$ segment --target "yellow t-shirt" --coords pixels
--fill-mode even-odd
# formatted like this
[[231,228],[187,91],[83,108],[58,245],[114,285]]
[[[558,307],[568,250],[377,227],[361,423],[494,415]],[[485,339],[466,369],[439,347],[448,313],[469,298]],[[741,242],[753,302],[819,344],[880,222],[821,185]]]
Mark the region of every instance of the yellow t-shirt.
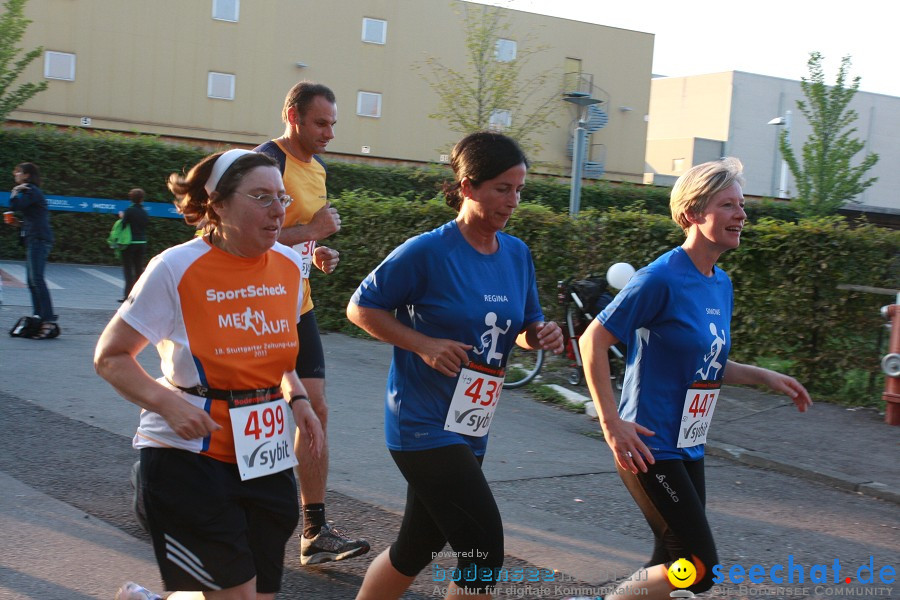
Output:
[[[274,140],[285,156],[285,165],[283,176],[286,193],[295,200],[286,210],[284,226],[287,227],[299,224],[308,224],[315,213],[327,203],[326,178],[326,170],[318,160],[314,159],[307,163],[301,161],[292,156],[279,141]],[[300,255],[302,260],[304,281],[302,313],[306,313],[313,308],[309,279],[313,255],[316,245],[316,241],[309,241],[292,246]]]

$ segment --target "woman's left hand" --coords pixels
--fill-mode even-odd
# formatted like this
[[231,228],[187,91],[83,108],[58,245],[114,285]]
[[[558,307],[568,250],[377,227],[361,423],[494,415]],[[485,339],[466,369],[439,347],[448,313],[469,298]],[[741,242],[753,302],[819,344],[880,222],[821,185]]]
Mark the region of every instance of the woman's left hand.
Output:
[[765,377],[765,382],[768,387],[775,391],[785,394],[790,397],[799,411],[804,412],[813,404],[808,392],[802,384],[794,378],[784,374],[769,370]]
[[340,255],[338,251],[324,246],[317,246],[314,251],[313,258],[313,262],[316,267],[324,273],[329,274],[335,270],[340,260]]
[[564,338],[561,327],[554,321],[537,324],[537,337],[539,345],[541,349],[553,352],[555,354],[560,354],[564,348]]

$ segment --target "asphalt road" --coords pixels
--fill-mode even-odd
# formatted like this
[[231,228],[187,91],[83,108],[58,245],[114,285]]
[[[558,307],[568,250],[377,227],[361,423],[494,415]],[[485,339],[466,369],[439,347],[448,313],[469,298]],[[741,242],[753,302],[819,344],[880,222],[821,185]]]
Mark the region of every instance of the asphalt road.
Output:
[[[57,341],[39,341],[0,338],[0,600],[111,598],[120,579],[135,578],[159,586],[148,541],[131,516],[128,472],[137,455],[130,445],[138,411],[93,374],[90,355],[98,334],[117,306],[122,272],[113,268],[50,264],[48,274],[63,333]],[[550,598],[602,595],[609,585],[643,563],[652,548],[649,529],[617,477],[594,420],[534,401],[526,392],[507,391],[494,426],[485,468],[505,520],[507,569],[557,570],[553,582],[523,582],[501,585],[497,597]],[[804,567],[804,583],[741,586],[726,582],[712,593],[725,598],[775,598],[892,595],[897,585],[859,582],[857,570],[871,560],[875,570],[900,563],[900,519],[896,504],[710,456],[707,460],[708,511],[723,567],[785,564],[790,560]],[[328,369],[332,460],[327,514],[349,532],[369,538],[374,552],[359,559],[312,568],[300,567],[296,547],[291,542],[282,598],[353,598],[371,558],[390,544],[399,525],[406,487],[383,445],[381,399],[390,348],[375,342],[332,334],[324,336]],[[30,307],[27,291],[15,282],[16,264],[0,262],[4,278],[4,303],[0,308],[0,325],[7,328]],[[442,597],[442,583],[427,569],[405,597],[418,599]],[[829,576],[828,585],[811,581],[813,565],[823,565]],[[152,350],[140,355],[146,369],[157,373],[158,363]],[[835,559],[852,582],[832,583]],[[454,566],[448,559],[438,559],[441,569]]]

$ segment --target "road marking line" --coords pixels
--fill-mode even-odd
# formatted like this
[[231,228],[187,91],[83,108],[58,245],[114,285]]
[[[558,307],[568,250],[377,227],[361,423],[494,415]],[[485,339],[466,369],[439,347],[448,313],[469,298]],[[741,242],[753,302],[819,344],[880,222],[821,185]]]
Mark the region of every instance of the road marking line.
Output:
[[87,268],[79,268],[79,270],[107,282],[119,287],[124,287],[124,279],[116,277],[95,269]]
[[[18,280],[23,286],[27,286],[27,274],[26,269],[24,266],[7,263],[0,263],[0,267],[10,276],[14,279]],[[48,289],[64,289],[61,287],[45,277],[45,281]]]

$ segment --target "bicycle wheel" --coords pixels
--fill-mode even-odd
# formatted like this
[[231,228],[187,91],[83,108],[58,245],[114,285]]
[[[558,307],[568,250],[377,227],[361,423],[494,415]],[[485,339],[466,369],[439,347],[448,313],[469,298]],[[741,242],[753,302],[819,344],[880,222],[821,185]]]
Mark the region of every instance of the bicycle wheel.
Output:
[[506,367],[506,375],[504,383],[504,389],[515,389],[523,386],[533,380],[539,373],[544,360],[544,354],[543,350],[526,350],[514,345],[510,355]]

